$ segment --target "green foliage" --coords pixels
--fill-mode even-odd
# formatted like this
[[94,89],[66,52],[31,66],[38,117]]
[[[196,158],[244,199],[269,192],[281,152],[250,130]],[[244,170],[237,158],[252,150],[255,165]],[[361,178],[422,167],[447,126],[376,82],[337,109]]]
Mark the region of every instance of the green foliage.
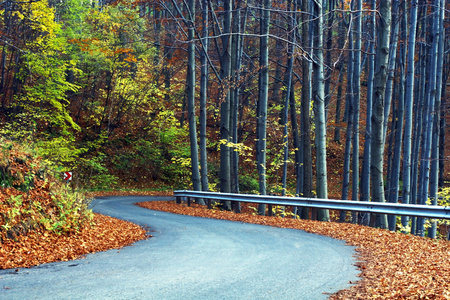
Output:
[[14,115],[14,122],[0,124],[0,136],[5,137],[12,140],[27,141],[31,141],[34,139],[37,129],[37,124],[35,120],[38,118],[36,114],[32,114],[29,112],[22,112]]
[[54,9],[50,8],[47,1],[40,1],[27,3],[23,2],[18,5],[22,8],[14,13],[19,17],[32,33],[32,38],[25,41],[22,57],[23,62],[20,66],[19,77],[24,84],[23,90],[16,98],[16,107],[34,117],[33,120],[59,129],[63,134],[67,134],[71,130],[80,130],[79,126],[74,123],[67,110],[68,101],[65,95],[69,92],[74,92],[78,89],[77,85],[70,83],[66,80],[66,75],[69,70],[77,72],[73,62],[64,60],[64,54],[67,47],[67,41],[61,36],[61,26],[55,20]]
[[251,176],[247,175],[241,175],[239,178],[239,188],[241,192],[246,193],[258,193],[259,185],[259,184],[258,180]]
[[14,142],[1,138],[0,155],[0,179],[1,183],[0,196],[0,239],[13,238],[18,235],[25,234],[29,231],[40,227],[45,230],[60,234],[75,232],[92,219],[92,212],[88,208],[89,200],[79,193],[73,191],[66,185],[55,179],[56,172],[43,160],[39,156],[34,144],[23,144]]
[[52,138],[39,140],[36,144],[37,149],[37,153],[43,158],[45,164],[61,171],[65,171],[70,170],[74,167],[79,159],[81,154],[85,153],[88,150],[85,148],[81,148],[77,146],[73,137],[68,137],[61,136]]
[[158,146],[160,157],[156,160],[160,162],[161,174],[163,180],[173,180],[175,177],[180,185],[184,185],[188,183],[190,179],[191,170],[190,169],[190,150],[188,136],[188,131],[186,127],[181,128],[177,125],[178,121],[175,117],[172,110],[169,112],[161,112],[155,122],[157,125],[159,122],[159,127],[156,131],[154,127],[151,131],[153,134],[159,138],[154,142]]
[[[438,194],[437,205],[446,207],[450,206],[450,186],[446,186],[448,187],[443,187]],[[440,225],[445,225],[449,226],[450,224],[450,220],[437,220],[437,224]],[[428,200],[431,202],[431,199]]]
[[114,188],[118,183],[118,176],[111,174],[109,170],[106,166],[106,162],[108,157],[105,153],[97,152],[96,156],[90,155],[81,159],[77,167],[78,173],[81,178],[79,182],[84,186],[90,190],[102,190]]
[[[447,236],[446,232],[441,232],[442,228],[447,228],[447,232],[450,225],[450,220],[438,219],[440,220],[432,219],[425,219],[425,223],[424,226],[426,230],[426,234],[428,233],[428,229],[432,227],[434,222],[438,229],[436,232],[437,238],[441,238],[445,239]],[[443,187],[438,194],[438,198],[437,205],[440,206],[446,207],[450,206],[450,187]],[[411,232],[411,227],[412,221],[410,220],[407,226],[403,226],[401,222],[401,217],[397,215],[396,222],[396,226],[399,232],[406,233],[406,234]],[[432,205],[432,200],[433,199],[429,198],[426,203],[428,205]]]
[[18,190],[26,192],[27,191],[34,187],[34,177],[42,178],[45,169],[35,160],[36,151],[28,145],[23,146],[12,142],[1,137],[0,138],[0,188],[14,188]]
[[88,207],[90,200],[86,199],[81,193],[71,191],[71,189],[66,185],[59,185],[54,185],[51,189],[51,198],[56,208],[55,214],[40,219],[40,222],[44,225],[46,229],[56,233],[61,234],[75,231],[76,232],[83,226],[84,222],[92,220],[93,216],[92,211],[88,209]]
[[10,197],[6,199],[6,203],[10,205],[10,209],[5,212],[6,213],[1,213],[1,214],[3,218],[3,224],[0,226],[3,231],[8,231],[12,229],[15,220],[21,213],[22,199],[23,195],[17,195],[15,196],[10,196]]

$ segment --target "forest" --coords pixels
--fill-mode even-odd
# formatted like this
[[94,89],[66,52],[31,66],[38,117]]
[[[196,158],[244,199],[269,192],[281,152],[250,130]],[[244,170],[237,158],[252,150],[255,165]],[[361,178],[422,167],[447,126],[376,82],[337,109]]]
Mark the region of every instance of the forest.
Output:
[[[448,2],[441,0],[381,1],[371,0],[249,0],[245,1],[169,0],[140,1],[44,0],[17,1],[5,0],[0,5],[0,133],[2,144],[13,141],[34,149],[47,165],[61,173],[69,170],[73,175],[72,185],[79,189],[187,189],[236,193],[252,193],[414,204],[449,205],[450,196],[448,77],[450,71]],[[294,211],[300,217],[327,221],[334,219],[434,237],[445,223],[415,218],[340,212],[340,216],[331,216],[327,209]],[[222,209],[239,211],[239,207],[223,202]],[[267,207],[260,204],[258,214],[265,215]],[[7,185],[4,173],[1,186]]]

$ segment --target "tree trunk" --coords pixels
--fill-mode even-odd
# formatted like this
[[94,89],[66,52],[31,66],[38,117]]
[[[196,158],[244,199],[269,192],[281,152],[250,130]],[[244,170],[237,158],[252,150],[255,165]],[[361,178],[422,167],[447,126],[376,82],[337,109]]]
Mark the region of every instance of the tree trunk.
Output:
[[199,119],[200,127],[200,163],[201,183],[202,191],[209,191],[208,175],[207,154],[207,131],[206,133],[207,125],[207,110],[206,112],[207,102],[208,70],[208,63],[207,59],[208,47],[209,43],[207,39],[208,35],[208,9],[207,0],[202,0],[202,36],[204,39],[202,45],[203,48],[200,52],[201,68],[200,91],[200,115]]
[[[377,39],[378,43],[376,52],[375,65],[374,90],[373,96],[372,133],[372,142],[371,147],[372,153],[371,164],[372,186],[372,201],[377,202],[385,202],[383,174],[383,150],[384,145],[383,136],[384,110],[384,100],[386,85],[386,78],[388,69],[389,43],[391,23],[391,5],[390,1],[382,0],[380,4],[379,12],[380,16]],[[375,226],[388,229],[387,218],[385,214],[376,214]]]
[[[220,191],[224,193],[231,193],[230,166],[230,145],[229,147],[230,138],[230,81],[229,83],[231,56],[230,52],[231,40],[231,0],[224,0],[224,10],[225,14],[224,19],[222,43],[223,45],[223,50],[221,60],[221,69],[220,73],[221,85],[221,109],[220,132],[221,139],[220,154]],[[231,210],[231,201],[223,201],[223,208],[227,210]]]
[[[438,28],[439,36],[437,53],[436,96],[436,110],[434,114],[432,149],[431,171],[430,186],[430,197],[432,201],[432,205],[437,205],[438,196],[437,194],[439,186],[439,149],[440,151],[439,143],[440,133],[441,99],[442,91],[445,87],[442,80],[443,76],[443,71],[444,39],[445,35],[444,22],[444,1],[440,0],[440,6],[438,10],[439,17],[435,17],[439,21]],[[428,236],[432,238],[436,238],[437,225],[435,220],[431,221],[432,225],[428,232]]]
[[[431,46],[429,55],[429,59],[427,63],[427,71],[426,100],[424,126],[425,134],[425,138],[423,146],[420,169],[420,175],[419,196],[420,204],[425,205],[429,195],[430,173],[430,165],[432,144],[433,136],[432,138],[434,119],[437,115],[434,110],[435,105],[438,97],[436,88],[437,86],[437,58],[439,38],[439,0],[435,0],[432,6],[433,13],[429,33],[430,34]],[[417,234],[424,237],[425,231],[425,222],[424,218],[419,218],[417,225]],[[437,148],[437,144],[435,139],[435,148]]]
[[[370,181],[371,149],[372,127],[372,109],[373,89],[374,67],[375,59],[373,55],[370,55],[368,61],[367,95],[366,106],[367,107],[366,114],[366,119],[365,138],[361,178],[361,201],[370,201]],[[369,225],[369,213],[359,213],[359,223],[363,225]],[[372,12],[371,19],[371,30],[370,34],[375,38],[376,30],[376,14]],[[375,53],[375,43],[370,40],[369,47],[369,53]],[[371,9],[376,10],[376,0],[371,0]]]
[[[353,79],[353,90],[354,94],[353,99],[353,117],[354,119],[353,124],[352,143],[353,141],[352,164],[352,199],[358,202],[359,190],[359,145],[360,145],[359,141],[360,107],[361,85],[361,48],[362,14],[362,0],[356,0],[356,9],[354,25],[354,37],[355,44],[354,65],[353,70],[354,74]],[[352,212],[352,223],[356,223],[357,219],[356,212]]]
[[328,118],[329,105],[331,97],[330,88],[332,77],[333,70],[331,60],[332,49],[333,43],[333,23],[335,15],[334,11],[333,11],[336,5],[336,0],[328,0],[328,5],[327,28],[328,26],[327,33],[327,37],[325,61],[326,70],[325,81],[325,87],[324,85],[325,93],[325,119],[327,122]]
[[[347,85],[346,92],[347,121],[346,140],[345,145],[342,187],[341,200],[348,200],[350,179],[351,150],[352,140],[352,132],[354,119],[353,115],[354,91],[353,92],[354,83],[353,79],[354,73],[353,69],[354,67],[354,56],[355,54],[353,50],[353,34],[350,33],[348,37],[349,44],[348,49]],[[341,209],[339,221],[344,223],[346,220],[347,211]],[[350,16],[351,21],[354,16]],[[351,27],[352,22],[350,22]]]
[[[313,91],[315,122],[316,171],[316,193],[318,198],[328,199],[327,178],[326,151],[326,129],[325,110],[324,79],[323,54],[323,0],[316,0],[313,4],[314,10],[313,14],[315,18],[314,25],[314,42],[315,52],[313,67],[314,76],[313,81]],[[321,221],[329,221],[329,211],[326,209],[318,209],[317,214],[317,219]]]
[[[334,135],[334,142],[341,143],[341,134],[340,136],[341,129],[340,125],[342,121],[341,114],[343,88],[343,84],[344,62],[341,58],[338,63],[337,68],[339,70],[339,74],[338,87],[336,98],[336,110],[335,123],[336,125]],[[342,20],[339,21],[338,34],[338,41],[339,49],[343,49],[345,47],[346,33],[344,18],[346,17],[342,14]]]
[[[402,203],[406,204],[410,204],[411,186],[411,155],[413,115],[414,80],[415,70],[415,60],[414,60],[416,36],[418,0],[413,0],[411,4],[410,13],[410,22],[409,31],[407,65],[407,73],[405,95],[405,120],[404,139],[403,162],[403,174],[402,181],[403,179],[402,196]],[[407,229],[409,217],[402,216],[402,227]]]
[[[313,183],[312,157],[311,140],[311,110],[310,112],[311,104],[311,63],[305,59],[302,62],[302,82],[301,107],[301,159],[299,168],[300,184],[302,184],[301,188],[302,196],[305,197],[312,197]],[[305,44],[310,43],[309,39],[310,25],[309,27],[310,16],[307,14],[302,14],[302,38]],[[304,206],[299,214],[302,219],[310,219],[310,209]],[[308,1],[302,1],[302,11],[309,13],[310,9]]]
[[385,95],[384,102],[384,106],[383,141],[387,140],[386,139],[387,125],[389,120],[389,116],[390,108],[392,100],[394,80],[395,68],[397,52],[398,37],[399,27],[399,0],[393,0],[392,3],[392,10],[391,31],[392,31],[390,40],[389,57],[387,79]]
[[[398,85],[398,95],[397,116],[395,119],[397,124],[395,132],[395,143],[392,168],[389,182],[390,186],[388,196],[389,194],[389,202],[394,203],[398,203],[398,199],[400,179],[401,158],[401,154],[403,135],[403,130],[405,103],[405,88],[406,76],[405,72],[406,52],[407,30],[406,21],[406,1],[402,5],[402,14],[399,14],[400,19],[402,37],[401,40],[402,41],[399,52],[399,61],[400,73]],[[388,219],[390,230],[395,231],[396,229],[396,223],[397,217],[394,215],[390,215]]]
[[188,69],[187,73],[188,79],[187,90],[188,112],[189,131],[190,141],[191,160],[192,182],[194,191],[200,191],[201,189],[198,154],[197,133],[195,111],[195,73],[195,58],[194,25],[195,7],[194,0],[189,0],[188,22],[189,26],[188,31],[188,37],[189,41],[188,50]]
[[[240,87],[240,74],[242,50],[241,43],[241,35],[233,35],[232,40],[231,67],[231,71],[233,82],[231,89],[230,102],[231,113],[230,118],[231,138],[233,143],[236,144],[239,142],[238,137],[238,119]],[[231,163],[231,193],[239,193],[239,151],[231,151],[230,155]],[[237,33],[241,33],[241,21],[240,2],[234,3],[237,5],[234,9],[235,13],[235,18],[233,24],[233,32]],[[239,202],[232,202],[233,209],[236,213],[240,213],[241,207]]]
[[[258,159],[257,164],[259,179],[259,195],[266,195],[266,133],[267,113],[268,91],[269,78],[268,69],[268,41],[271,0],[264,0],[261,14],[262,15],[260,32],[261,36],[260,41],[260,69],[259,86],[258,109],[257,117],[258,117],[257,127],[258,133],[258,144],[257,151],[259,152],[257,157]],[[265,215],[265,204],[259,204],[258,209],[258,213],[261,215]]]
[[[286,73],[287,71],[287,82],[286,80],[287,87],[285,95],[285,101],[283,111],[283,142],[284,148],[283,163],[282,186],[282,195],[285,196],[286,192],[287,172],[289,155],[288,122],[288,114],[292,84],[293,65],[294,59],[294,48],[293,44],[295,44],[295,33],[294,29],[295,25],[295,13],[290,14],[288,13],[291,18],[291,21],[288,25],[289,39],[292,44],[288,44],[288,63]],[[287,7],[288,12],[291,8],[291,1],[289,0]],[[296,11],[296,5],[294,4],[295,11]]]

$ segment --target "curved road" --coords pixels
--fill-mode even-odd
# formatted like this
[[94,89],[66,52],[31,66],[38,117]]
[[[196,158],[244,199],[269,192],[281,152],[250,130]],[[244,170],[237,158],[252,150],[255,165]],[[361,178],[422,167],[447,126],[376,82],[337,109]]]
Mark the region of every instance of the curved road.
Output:
[[358,280],[353,247],[347,246],[341,241],[296,230],[178,215],[144,209],[132,204],[140,201],[163,200],[163,197],[107,197],[96,199],[93,204],[94,211],[150,227],[152,238],[121,249],[92,254],[83,259],[67,262],[51,263],[28,269],[12,270],[0,270],[0,299],[309,299],[326,299],[329,294],[350,286],[349,282]]

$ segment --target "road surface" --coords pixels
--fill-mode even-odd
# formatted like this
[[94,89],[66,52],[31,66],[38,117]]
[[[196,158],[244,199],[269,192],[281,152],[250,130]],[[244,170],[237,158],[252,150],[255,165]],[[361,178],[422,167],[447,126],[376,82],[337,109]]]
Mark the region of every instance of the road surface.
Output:
[[150,228],[153,237],[124,248],[88,255],[83,259],[66,262],[51,263],[27,269],[13,270],[0,270],[0,299],[188,299],[325,299],[332,293],[350,286],[349,282],[358,280],[353,247],[347,246],[341,241],[296,230],[171,214],[137,207],[133,203],[142,201],[163,200],[164,197],[107,197],[96,199],[93,203],[93,211],[127,220]]

